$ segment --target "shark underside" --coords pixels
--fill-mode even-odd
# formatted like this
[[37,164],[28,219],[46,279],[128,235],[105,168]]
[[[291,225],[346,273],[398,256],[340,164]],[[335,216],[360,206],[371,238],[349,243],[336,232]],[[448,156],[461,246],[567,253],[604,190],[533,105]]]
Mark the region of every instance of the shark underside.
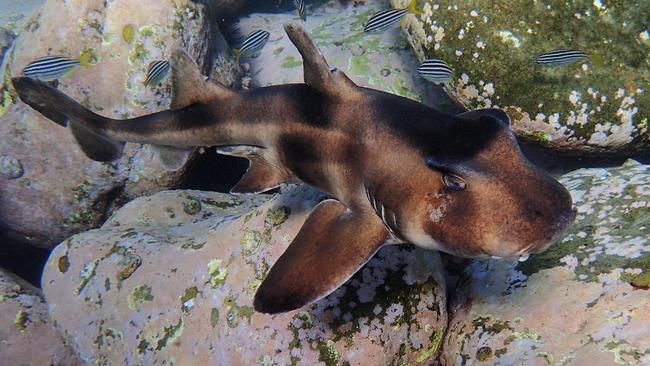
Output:
[[13,78],[14,87],[23,101],[56,123],[69,127],[85,154],[96,161],[111,161],[120,158],[125,142],[149,144],[167,168],[176,169],[183,164],[193,149],[200,146],[218,146],[219,153],[249,158],[250,167],[231,193],[263,193],[284,183],[304,182],[328,193],[333,197],[318,204],[286,251],[275,263],[254,296],[255,310],[267,313],[291,311],[322,298],[343,284],[384,245],[409,242],[422,247],[474,258],[519,256],[543,250],[559,238],[574,218],[569,193],[549,175],[533,166],[523,157],[509,128],[509,119],[501,110],[489,109],[469,112],[456,116],[445,114],[408,99],[355,85],[344,73],[330,66],[304,30],[295,24],[286,24],[284,29],[303,57],[305,83],[264,87],[240,93],[204,79],[193,60],[182,50],[175,50],[171,60],[173,97],[170,110],[125,120],[116,120],[97,115],[50,85],[27,77]]

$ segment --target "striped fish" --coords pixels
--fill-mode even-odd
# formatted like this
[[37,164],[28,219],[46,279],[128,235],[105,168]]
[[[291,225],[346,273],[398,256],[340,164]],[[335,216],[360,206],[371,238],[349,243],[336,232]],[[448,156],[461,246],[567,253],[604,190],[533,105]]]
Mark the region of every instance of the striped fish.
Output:
[[452,78],[453,74],[452,70],[446,62],[442,60],[438,59],[426,59],[417,70],[418,74],[423,78],[432,82],[437,83],[444,83],[448,81]]
[[385,9],[374,14],[368,21],[364,27],[364,32],[379,32],[394,27],[402,18],[408,11],[408,9],[396,10],[398,9]]
[[297,10],[298,15],[302,21],[306,21],[307,16],[306,14],[306,10],[304,0],[294,0],[295,5]]
[[241,56],[248,57],[252,57],[256,55],[265,45],[269,39],[270,33],[266,31],[262,30],[255,30],[248,35],[244,40],[239,50],[235,50],[237,57]]
[[589,58],[587,54],[579,50],[575,49],[557,49],[552,51],[546,52],[536,57],[535,62],[536,64],[546,66],[558,66],[571,64],[578,61],[582,59]]
[[407,8],[403,9],[388,9],[382,10],[372,15],[368,21],[364,26],[364,32],[380,32],[393,27],[398,24],[403,17],[407,12],[411,12],[415,14],[421,14],[421,12],[415,9],[416,0],[411,0]]
[[52,81],[60,78],[66,75],[75,67],[81,63],[77,60],[73,60],[60,56],[46,56],[31,62],[22,70],[22,75],[32,78],[44,81]]
[[163,81],[170,69],[170,63],[167,61],[152,61],[149,65],[147,71],[146,78],[143,85],[154,86],[159,84]]

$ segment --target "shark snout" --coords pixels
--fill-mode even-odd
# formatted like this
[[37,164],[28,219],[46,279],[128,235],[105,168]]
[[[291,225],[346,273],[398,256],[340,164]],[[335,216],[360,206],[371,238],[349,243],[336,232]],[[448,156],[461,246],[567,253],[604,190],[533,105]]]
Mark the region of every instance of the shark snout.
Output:
[[540,253],[545,251],[552,245],[556,243],[563,238],[566,233],[573,223],[575,219],[577,212],[576,210],[572,208],[566,213],[560,216],[557,221],[554,225],[554,228],[550,231],[552,234],[549,240],[541,245],[530,245],[528,249],[523,254],[535,254]]

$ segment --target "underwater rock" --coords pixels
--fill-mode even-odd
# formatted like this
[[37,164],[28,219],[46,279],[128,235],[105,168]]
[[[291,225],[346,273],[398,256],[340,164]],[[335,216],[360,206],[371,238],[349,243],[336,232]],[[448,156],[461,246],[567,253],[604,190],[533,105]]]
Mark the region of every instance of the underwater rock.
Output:
[[[454,78],[446,89],[452,97],[470,109],[498,107],[506,111],[512,119],[512,127],[520,139],[536,143],[558,151],[580,153],[627,155],[650,149],[650,133],[648,125],[650,114],[650,91],[647,86],[650,75],[650,40],[647,19],[650,8],[650,2],[624,1],[610,2],[594,1],[524,2],[464,1],[458,2],[422,0],[416,6],[424,11],[421,15],[408,14],[403,22],[409,41],[421,60],[434,57],[445,60],[454,71]],[[536,65],[534,61],[539,54],[561,48],[579,50],[588,54],[588,58],[572,64],[552,67]],[[394,7],[403,8],[409,0],[391,0]]]
[[581,365],[650,364],[650,241],[650,167],[629,160],[624,166],[608,169],[581,169],[565,175],[559,180],[571,191],[578,212],[575,224],[563,240],[543,253],[531,256],[527,262],[489,261],[475,261],[465,270],[456,296],[451,302],[450,312],[453,316],[443,345],[442,364],[514,365],[518,364]]
[[[9,81],[11,76],[19,75],[23,67],[35,59],[50,54],[79,59],[82,65],[75,68],[72,74],[59,80],[58,88],[98,114],[116,118],[132,117],[168,109],[171,97],[171,87],[169,77],[160,85],[151,88],[143,85],[149,63],[154,60],[167,59],[174,45],[182,45],[201,65],[214,64],[214,54],[207,54],[206,34],[220,34],[218,29],[209,29],[211,22],[205,21],[203,7],[189,0],[166,2],[152,1],[50,0],[26,23],[3,62],[0,93],[0,155],[10,155],[21,161],[26,173],[19,179],[2,180],[0,195],[0,226],[14,240],[48,248],[72,234],[101,224],[116,202],[123,202],[131,198],[176,186],[185,169],[167,172],[149,150],[137,144],[127,144],[123,158],[112,163],[94,162],[86,157],[75,142],[69,130],[57,126],[18,100]],[[216,54],[224,49],[214,49]]]
[[[369,5],[351,6],[343,6],[330,2],[320,6],[315,4],[310,6],[307,20],[301,23],[309,32],[313,40],[320,49],[331,67],[335,67],[341,70],[359,86],[370,87],[419,101],[432,106],[443,109],[448,107],[449,98],[440,98],[440,92],[419,78],[417,74],[418,60],[409,47],[405,36],[397,28],[378,34],[363,33],[363,26],[380,4],[388,5],[382,2],[368,2]],[[272,14],[254,13],[239,20],[238,27],[243,37],[254,30],[261,29],[270,32],[270,39],[257,58],[241,58],[250,65],[256,86],[264,86],[303,82],[302,58],[283,31],[282,24],[297,20],[297,14]]]
[[44,292],[53,317],[82,359],[88,364],[100,359],[116,364],[154,364],[173,359],[178,364],[250,365],[254,364],[357,365],[411,364],[433,361],[440,345],[446,324],[446,298],[440,258],[437,253],[423,251],[411,246],[393,246],[384,248],[342,287],[330,295],[302,309],[273,316],[254,312],[252,305],[253,295],[269,269],[293,238],[323,194],[306,187],[299,187],[275,196],[240,196],[194,191],[169,191],[134,200],[119,210],[101,228],[73,236],[55,248],[44,270]]
[[0,358],[2,365],[35,365],[72,366],[81,365],[72,350],[68,348],[48,317],[47,306],[42,298],[39,290],[5,271],[0,268]]

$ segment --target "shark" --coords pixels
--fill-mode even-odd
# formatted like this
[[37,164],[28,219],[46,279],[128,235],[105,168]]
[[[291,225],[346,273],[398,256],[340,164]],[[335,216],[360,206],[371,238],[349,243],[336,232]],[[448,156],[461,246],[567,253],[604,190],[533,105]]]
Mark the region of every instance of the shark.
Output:
[[413,100],[357,85],[340,70],[330,66],[305,29],[294,23],[286,23],[283,28],[303,58],[304,83],[262,87],[246,91],[235,91],[203,77],[194,61],[179,47],[172,52],[172,100],[171,109],[130,119],[118,120],[99,116],[49,84],[26,77],[13,77],[12,82],[21,100],[51,120],[70,129],[82,151],[92,160],[106,162],[118,159],[126,142],[149,144],[167,168],[178,169],[194,148],[217,145],[219,153],[248,158],[249,169],[231,190],[232,194],[253,194],[267,191],[285,183],[304,183],[328,194],[312,211],[286,250],[276,261],[255,293],[253,305],[258,312],[273,314],[295,310],[323,298],[343,284],[383,246],[406,243],[467,258],[512,258],[542,252],[561,238],[575,217],[570,194],[558,181],[526,159],[520,150],[506,113],[498,109],[481,109],[453,115],[436,110]]

